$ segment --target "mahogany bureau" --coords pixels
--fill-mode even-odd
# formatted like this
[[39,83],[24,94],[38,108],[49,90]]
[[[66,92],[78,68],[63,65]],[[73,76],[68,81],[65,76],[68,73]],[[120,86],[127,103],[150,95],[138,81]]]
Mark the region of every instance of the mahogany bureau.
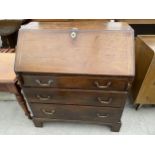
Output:
[[32,113],[33,121],[36,127],[43,127],[43,122],[50,121],[71,121],[104,124],[110,126],[112,131],[119,131],[121,124],[121,117],[126,99],[127,93],[131,86],[135,74],[134,45],[134,33],[130,26],[124,23],[102,22],[95,21],[91,22],[42,22],[41,23],[33,22],[21,28],[19,32],[16,54],[15,71],[18,76],[20,83]]

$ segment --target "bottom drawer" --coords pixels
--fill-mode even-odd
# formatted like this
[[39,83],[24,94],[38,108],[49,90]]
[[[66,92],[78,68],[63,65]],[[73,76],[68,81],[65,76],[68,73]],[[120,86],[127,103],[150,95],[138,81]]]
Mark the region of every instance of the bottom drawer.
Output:
[[119,121],[122,113],[123,108],[118,108],[100,107],[85,106],[67,105],[60,105],[50,104],[46,104],[32,103],[34,104],[30,104],[34,117],[41,118],[55,119],[64,120],[72,120],[91,121],[104,121],[105,123],[108,122]]

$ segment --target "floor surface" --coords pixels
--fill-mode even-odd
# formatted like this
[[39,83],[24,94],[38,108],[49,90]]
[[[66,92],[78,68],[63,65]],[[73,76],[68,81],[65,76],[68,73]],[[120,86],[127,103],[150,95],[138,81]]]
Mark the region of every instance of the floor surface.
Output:
[[109,128],[103,125],[82,124],[78,123],[64,123],[60,122],[48,123],[44,123],[44,127],[42,128],[35,128],[31,120],[27,119],[27,118],[15,99],[13,95],[5,93],[0,93],[0,134],[14,134],[12,135],[19,134],[25,135],[29,134],[32,135],[36,134],[39,135],[43,134],[44,135],[48,134],[55,135],[65,135],[63,134],[72,135],[74,134],[83,135],[133,135],[137,134],[138,135],[154,135],[155,133],[155,107],[148,106],[144,107],[143,107],[137,111],[134,108],[132,104],[128,103],[126,103],[125,109],[122,116],[122,125],[121,129],[119,133],[111,132]]

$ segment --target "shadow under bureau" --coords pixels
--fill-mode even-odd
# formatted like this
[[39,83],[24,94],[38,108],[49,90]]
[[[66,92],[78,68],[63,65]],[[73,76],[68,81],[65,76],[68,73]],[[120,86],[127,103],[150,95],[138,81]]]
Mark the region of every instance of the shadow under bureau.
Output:
[[132,29],[126,23],[116,23],[96,21],[90,22],[85,22],[40,22],[42,23],[33,22],[21,28],[19,32],[16,54],[15,71],[18,76],[19,81],[32,114],[33,121],[36,127],[41,127],[45,121],[70,121],[105,124],[109,125],[113,131],[119,131],[121,124],[121,117],[126,99],[128,91],[131,87],[135,72],[134,53],[134,34]]

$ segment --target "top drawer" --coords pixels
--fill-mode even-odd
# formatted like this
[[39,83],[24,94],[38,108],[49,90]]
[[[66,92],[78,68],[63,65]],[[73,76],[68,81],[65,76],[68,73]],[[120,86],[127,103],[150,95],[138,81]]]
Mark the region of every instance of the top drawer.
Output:
[[44,87],[57,88],[82,89],[86,89],[105,90],[113,90],[124,91],[127,89],[128,85],[128,80],[127,78],[111,77],[105,77],[87,76],[73,76],[58,75],[60,76],[54,75],[50,75],[52,76],[46,75],[23,75],[23,86],[32,87]]

